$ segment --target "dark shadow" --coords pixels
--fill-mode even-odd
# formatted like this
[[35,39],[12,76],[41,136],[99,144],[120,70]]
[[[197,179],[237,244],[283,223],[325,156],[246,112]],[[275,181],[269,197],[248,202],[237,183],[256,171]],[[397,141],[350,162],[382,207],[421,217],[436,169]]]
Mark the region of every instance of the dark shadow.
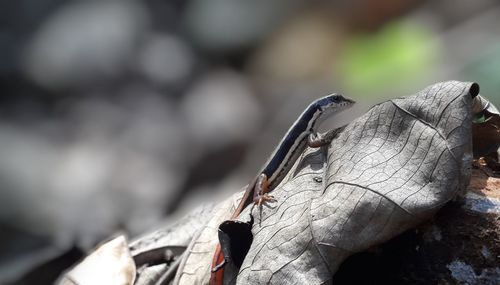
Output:
[[22,278],[14,282],[6,285],[19,285],[42,284],[54,284],[62,273],[64,271],[74,264],[83,257],[83,253],[79,248],[73,247],[59,256],[33,269],[22,277]]
[[[455,202],[448,204],[438,212],[433,220],[414,229],[408,231],[385,243],[370,250],[353,255],[344,261],[333,278],[332,283],[336,285],[359,284],[363,285],[380,284],[416,284],[420,285],[437,284],[458,284],[458,281],[453,278],[448,267],[453,261],[461,260],[473,268],[477,284],[491,284],[488,276],[480,273],[485,269],[498,267],[498,256],[500,256],[500,222],[496,215],[472,212],[463,208],[461,203]],[[488,254],[484,254],[484,248],[488,248]]]
[[321,147],[310,153],[301,158],[293,174],[293,177],[297,176],[303,169],[309,166],[312,170],[317,171],[323,168],[323,164],[326,159],[327,152],[327,148],[325,147]]
[[253,223],[253,219],[248,223],[235,220],[231,220],[225,221],[219,226],[219,241],[223,252],[225,256],[230,256],[231,259],[238,268],[242,265],[243,261],[249,250],[253,240],[253,235],[251,231]]

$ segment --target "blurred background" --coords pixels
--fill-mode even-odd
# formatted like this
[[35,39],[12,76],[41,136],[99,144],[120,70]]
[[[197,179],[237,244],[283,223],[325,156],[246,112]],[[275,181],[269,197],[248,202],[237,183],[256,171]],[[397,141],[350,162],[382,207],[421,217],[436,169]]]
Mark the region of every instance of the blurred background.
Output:
[[359,101],[355,109],[325,124],[325,130],[346,123],[384,99],[412,94],[435,82],[452,79],[479,82],[483,95],[500,106],[500,2],[492,0],[460,1],[372,0],[334,1],[274,0],[188,0],[111,0],[107,1],[18,0],[0,2],[0,284],[50,284],[58,274],[94,245],[120,229],[134,236],[178,217],[204,201],[218,201],[237,191],[251,179],[291,124],[310,101],[335,91]]

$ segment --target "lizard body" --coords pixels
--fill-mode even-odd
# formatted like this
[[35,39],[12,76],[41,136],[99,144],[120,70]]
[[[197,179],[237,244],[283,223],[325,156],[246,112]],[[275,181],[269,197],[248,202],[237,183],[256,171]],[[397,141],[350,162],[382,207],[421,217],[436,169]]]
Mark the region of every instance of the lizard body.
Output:
[[[302,113],[289,129],[271,155],[251,183],[247,186],[244,194],[238,206],[232,214],[230,219],[232,220],[237,218],[246,206],[252,203],[259,205],[268,201],[274,200],[274,197],[267,193],[275,188],[283,179],[307,146],[312,147],[320,147],[330,143],[331,139],[329,135],[323,136],[318,135],[317,131],[320,122],[332,115],[351,107],[356,102],[337,94],[332,94],[313,101]],[[220,244],[217,247],[212,264],[212,275],[210,280],[210,284],[222,284],[223,274],[222,267],[230,260],[230,254],[222,250]]]

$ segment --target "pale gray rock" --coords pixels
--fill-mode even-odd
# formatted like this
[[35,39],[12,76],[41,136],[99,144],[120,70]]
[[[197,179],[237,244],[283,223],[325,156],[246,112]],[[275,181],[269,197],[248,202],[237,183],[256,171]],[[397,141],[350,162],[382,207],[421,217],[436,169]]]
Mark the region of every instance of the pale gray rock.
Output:
[[500,275],[500,268],[485,268],[481,270],[480,274],[476,274],[473,267],[463,261],[455,260],[447,266],[452,276],[458,284],[474,284],[491,285],[498,284],[499,279]]

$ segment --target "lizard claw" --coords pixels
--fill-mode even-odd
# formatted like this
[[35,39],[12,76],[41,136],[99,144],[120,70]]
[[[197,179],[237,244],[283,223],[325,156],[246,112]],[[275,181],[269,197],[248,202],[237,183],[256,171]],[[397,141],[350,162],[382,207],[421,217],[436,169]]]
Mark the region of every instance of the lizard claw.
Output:
[[268,202],[273,202],[278,201],[274,198],[275,197],[266,193],[263,194],[258,196],[257,199],[253,200],[255,201],[253,202],[259,206]]
[[212,270],[212,272],[216,272],[224,267],[226,267],[224,266],[228,263],[226,259],[224,259],[221,263],[215,266]]
[[258,205],[260,214],[260,218],[259,225],[261,220],[262,222],[262,204],[266,204],[268,202],[274,202],[278,201],[274,198],[274,196],[267,194],[269,193],[265,193],[261,195],[258,195],[254,200],[254,205]]

